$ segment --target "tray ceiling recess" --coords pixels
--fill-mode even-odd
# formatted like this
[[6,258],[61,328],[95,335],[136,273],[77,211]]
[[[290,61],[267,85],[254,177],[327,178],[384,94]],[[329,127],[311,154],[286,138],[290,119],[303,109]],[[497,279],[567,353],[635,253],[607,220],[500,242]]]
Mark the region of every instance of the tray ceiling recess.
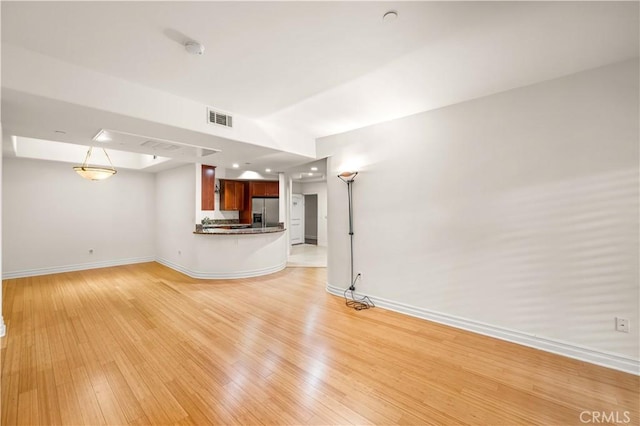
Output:
[[101,129],[92,139],[107,148],[116,149],[173,158],[207,158],[221,151],[217,149],[207,148],[182,143],[174,141],[155,138],[123,132],[105,129]]

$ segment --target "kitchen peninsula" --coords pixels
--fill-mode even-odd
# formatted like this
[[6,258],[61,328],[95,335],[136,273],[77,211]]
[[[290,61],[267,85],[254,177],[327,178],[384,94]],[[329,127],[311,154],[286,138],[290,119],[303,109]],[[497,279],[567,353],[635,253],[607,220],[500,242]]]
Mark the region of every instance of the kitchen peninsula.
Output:
[[[169,265],[169,259],[165,259],[166,264],[194,278],[211,279],[228,279],[254,277],[278,272],[286,267],[288,248],[288,237],[283,223],[279,223],[278,217],[268,223],[262,220],[266,212],[257,210],[254,201],[264,197],[278,200],[279,190],[277,181],[258,182],[249,180],[215,179],[215,167],[203,166],[197,173],[202,179],[200,190],[196,192],[202,207],[197,207],[198,216],[189,241]],[[267,182],[275,188],[267,192]]]
[[207,228],[199,230],[194,231],[194,234],[203,234],[226,235],[250,235],[270,233],[284,232],[285,231],[284,227],[270,227],[258,228],[246,227],[242,228],[222,227],[216,228]]
[[280,232],[285,232],[284,223],[278,223],[277,226],[253,226],[250,224],[245,224],[241,223],[237,220],[213,220],[206,218],[202,220],[202,224],[197,224],[194,233],[195,234],[235,235],[258,234]]
[[270,227],[266,228],[239,228],[235,229],[215,228],[208,228],[194,232],[192,263],[189,268],[188,275],[196,278],[221,279],[242,278],[259,276],[277,272],[285,268],[287,259],[287,240],[284,227]]

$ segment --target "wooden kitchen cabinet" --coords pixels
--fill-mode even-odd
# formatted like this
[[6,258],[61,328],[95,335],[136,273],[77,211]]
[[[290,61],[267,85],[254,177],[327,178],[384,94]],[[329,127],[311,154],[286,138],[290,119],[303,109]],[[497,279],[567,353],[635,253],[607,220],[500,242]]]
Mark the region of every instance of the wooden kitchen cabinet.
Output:
[[226,180],[220,179],[220,210],[244,210],[245,189],[246,183],[241,181]]
[[279,182],[277,181],[268,181],[264,183],[266,188],[265,191],[265,195],[268,196],[278,197],[279,195]]
[[279,197],[279,181],[251,181],[250,184],[251,197]]
[[201,187],[201,210],[215,210],[215,166],[202,165],[201,174],[202,178]]
[[250,184],[250,189],[252,197],[261,197],[265,196],[266,192],[265,182],[259,181],[251,181]]

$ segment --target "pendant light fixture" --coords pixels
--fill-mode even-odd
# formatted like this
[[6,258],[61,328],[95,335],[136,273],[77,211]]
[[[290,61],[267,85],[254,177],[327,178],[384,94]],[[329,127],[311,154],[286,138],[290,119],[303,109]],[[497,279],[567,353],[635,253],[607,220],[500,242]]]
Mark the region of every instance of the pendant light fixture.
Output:
[[105,149],[103,147],[102,149],[108,161],[109,161],[110,167],[92,166],[89,163],[91,156],[93,147],[90,147],[87,153],[84,161],[82,165],[73,167],[74,170],[82,177],[86,179],[95,181],[100,180],[104,180],[112,176],[117,173]]

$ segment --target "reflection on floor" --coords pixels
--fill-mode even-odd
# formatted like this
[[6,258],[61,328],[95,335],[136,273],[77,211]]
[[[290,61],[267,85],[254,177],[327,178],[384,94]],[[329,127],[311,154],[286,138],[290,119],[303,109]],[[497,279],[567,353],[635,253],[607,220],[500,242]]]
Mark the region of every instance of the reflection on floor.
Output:
[[307,244],[300,244],[292,246],[290,255],[287,264],[288,267],[327,267],[327,251],[326,247]]

